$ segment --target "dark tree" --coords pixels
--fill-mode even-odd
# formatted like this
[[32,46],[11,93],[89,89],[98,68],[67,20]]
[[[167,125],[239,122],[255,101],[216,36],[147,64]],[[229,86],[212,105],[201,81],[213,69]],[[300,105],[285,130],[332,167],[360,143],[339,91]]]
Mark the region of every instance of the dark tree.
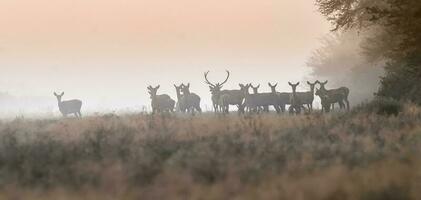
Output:
[[417,0],[315,0],[320,12],[327,17],[328,20],[332,22],[335,31],[354,29],[364,30],[369,29],[374,29],[378,32],[372,36],[367,38],[363,45],[364,51],[367,58],[372,59],[382,58],[388,60],[385,68],[386,74],[382,79],[378,95],[414,101],[421,104],[421,96],[416,88],[421,88],[421,1]]

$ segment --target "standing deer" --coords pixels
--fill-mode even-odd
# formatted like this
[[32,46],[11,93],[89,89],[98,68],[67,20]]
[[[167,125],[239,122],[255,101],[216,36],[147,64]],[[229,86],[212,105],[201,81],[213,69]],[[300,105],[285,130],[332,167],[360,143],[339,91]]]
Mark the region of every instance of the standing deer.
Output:
[[68,114],[74,114],[77,118],[81,118],[82,117],[81,113],[82,101],[75,99],[74,100],[62,101],[62,98],[64,94],[64,92],[62,92],[59,96],[55,91],[54,94],[56,97],[58,102],[58,106],[60,111],[64,117],[67,117]]
[[274,84],[268,83],[268,84],[271,89],[272,94],[276,94],[278,99],[278,107],[280,107],[281,111],[284,112],[285,110],[285,106],[290,104],[290,97],[292,94],[293,93],[281,92],[283,93],[279,92],[276,91],[277,83],[273,85]]
[[[258,86],[253,86],[251,83],[249,84],[253,91],[253,94],[257,94],[259,93],[258,90],[260,86],[260,84],[256,85]],[[263,106],[265,107],[259,107],[257,111],[257,112],[266,111],[264,112],[269,112],[269,107],[267,106]]]
[[[336,98],[335,102],[337,102],[339,103],[341,109],[344,108],[343,101],[345,101],[346,105],[346,109],[349,111],[350,107],[348,99],[349,93],[349,88],[345,87],[335,88],[337,89],[331,89],[327,90],[324,86],[328,83],[327,79],[325,82],[316,81],[318,82],[320,86],[319,93],[328,95],[330,99],[331,98]],[[334,108],[334,102],[332,105],[332,111]],[[342,102],[342,105],[341,103],[338,102],[341,102]]]
[[157,91],[160,87],[160,85],[159,85],[156,87],[148,86],[148,92],[150,95],[151,101],[152,113],[161,112],[165,111],[166,112],[173,112],[174,110],[175,102],[174,100],[170,98],[170,96],[166,94],[158,95],[157,96]]
[[310,91],[304,92],[297,92],[297,99],[298,97],[303,105],[307,105],[308,110],[311,112],[313,110],[314,92],[315,85],[319,82],[317,81],[316,81],[313,83],[307,81],[307,83],[310,87]]
[[247,84],[243,90],[245,95],[244,107],[245,106],[250,113],[250,111],[254,111],[258,109],[260,107],[266,107],[273,106],[277,112],[277,113],[281,113],[278,105],[278,95],[276,94],[270,93],[266,93],[250,94],[249,92],[249,88],[251,84]]
[[183,88],[183,84],[182,84],[179,86],[178,86],[174,84],[175,90],[176,88],[177,99],[176,110],[179,111],[184,112],[182,113],[186,112],[186,108],[185,101],[183,101],[183,95],[181,93],[181,89]]
[[190,83],[189,83],[186,85],[182,84],[182,88],[181,89],[183,93],[182,98],[183,103],[188,111],[192,113],[193,114],[195,110],[200,113],[202,112],[202,110],[200,106],[201,99],[197,94],[193,93],[190,92]]
[[290,106],[289,111],[292,115],[294,113],[298,114],[301,113],[301,109],[304,108],[300,98],[298,96],[296,90],[297,86],[301,83],[299,82],[298,82],[295,84],[288,82],[292,89],[292,95],[290,97]]
[[342,94],[338,93],[332,94],[328,94],[318,89],[316,89],[316,93],[315,94],[320,97],[321,101],[322,108],[322,112],[326,112],[327,113],[331,111],[331,107],[336,103],[338,103],[342,109],[343,107],[344,109],[345,105],[342,100],[343,96]]
[[239,90],[221,90],[223,86],[227,81],[229,79],[230,73],[227,69],[227,76],[225,80],[221,83],[212,84],[207,78],[209,71],[208,71],[204,73],[205,83],[208,84],[212,95],[212,99],[213,105],[215,112],[218,112],[220,107],[221,100],[220,99],[223,94],[225,99],[224,101],[226,105],[236,105],[239,109],[239,113],[243,113],[244,111],[243,101],[244,99],[244,93],[241,89]]

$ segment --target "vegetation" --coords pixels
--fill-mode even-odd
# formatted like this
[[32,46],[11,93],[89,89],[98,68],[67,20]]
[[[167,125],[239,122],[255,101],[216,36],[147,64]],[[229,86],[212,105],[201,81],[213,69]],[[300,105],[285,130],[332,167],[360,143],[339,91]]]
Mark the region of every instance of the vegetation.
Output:
[[413,105],[402,105],[397,115],[380,115],[376,114],[381,105],[394,103],[373,103],[359,106],[353,112],[322,115],[318,113],[294,116],[265,115],[220,117],[213,114],[203,114],[195,117],[185,116],[139,114],[120,116],[114,115],[94,116],[81,119],[53,119],[43,120],[21,119],[0,123],[0,199],[158,199],[419,199],[419,172],[421,160],[418,156],[421,150],[421,109]]
[[399,100],[409,100],[417,103],[421,103],[421,95],[419,91],[421,75],[421,60],[419,55],[421,54],[421,22],[421,1],[406,0],[316,0],[318,6],[321,13],[325,15],[332,23],[335,31],[339,31],[356,29],[361,30],[374,30],[372,34],[365,39],[364,44],[364,52],[367,59],[372,61],[377,60],[386,60],[385,68],[386,74],[381,80],[380,88],[377,94],[378,96],[389,97]]

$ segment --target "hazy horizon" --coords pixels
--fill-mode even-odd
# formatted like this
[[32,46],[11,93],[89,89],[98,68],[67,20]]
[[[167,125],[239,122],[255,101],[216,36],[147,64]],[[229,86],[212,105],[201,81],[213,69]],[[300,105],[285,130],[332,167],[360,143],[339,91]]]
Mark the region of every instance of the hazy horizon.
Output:
[[261,91],[269,91],[267,82],[279,82],[278,91],[290,91],[287,81],[300,81],[310,74],[310,69],[306,67],[306,61],[311,54],[320,44],[319,39],[331,30],[329,24],[317,11],[314,3],[304,0],[277,1],[273,0],[263,2],[255,0],[205,1],[183,0],[175,2],[162,1],[104,0],[47,1],[3,0],[0,7],[0,25],[4,31],[0,32],[0,92],[6,92],[14,96],[41,97],[55,102],[54,91],[65,91],[64,99],[80,99],[84,101],[84,110],[116,110],[137,107],[148,106],[150,101],[146,89],[148,85],[161,85],[160,93],[167,93],[176,99],[173,84],[191,83],[191,90],[201,96],[203,105],[210,105],[210,96],[207,85],[203,84],[203,72],[210,70],[209,78],[213,81],[220,81],[224,79],[226,69],[231,71],[231,77],[225,87],[229,89],[238,88],[238,83],[261,83]]

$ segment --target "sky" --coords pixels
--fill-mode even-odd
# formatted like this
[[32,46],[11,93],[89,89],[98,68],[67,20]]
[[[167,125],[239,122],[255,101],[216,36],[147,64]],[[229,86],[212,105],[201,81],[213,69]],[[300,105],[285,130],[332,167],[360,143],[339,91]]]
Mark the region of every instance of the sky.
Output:
[[311,73],[305,64],[312,51],[320,45],[320,38],[329,32],[331,28],[326,20],[318,13],[313,1],[303,0],[134,0],[0,0],[0,91],[19,96],[44,97],[54,103],[55,97],[51,93],[65,91],[64,99],[82,99],[85,110],[113,110],[138,108],[151,104],[146,87],[160,84],[161,88],[158,93],[166,93],[176,99],[173,84],[190,83],[192,91],[202,96],[202,106],[210,105],[210,94],[203,78],[203,72],[210,70],[209,79],[216,82],[225,79],[225,69],[230,70],[231,76],[224,88],[229,89],[238,89],[238,83],[261,83],[262,92],[270,90],[266,82],[278,82],[278,91],[290,91],[287,81],[300,81]]

